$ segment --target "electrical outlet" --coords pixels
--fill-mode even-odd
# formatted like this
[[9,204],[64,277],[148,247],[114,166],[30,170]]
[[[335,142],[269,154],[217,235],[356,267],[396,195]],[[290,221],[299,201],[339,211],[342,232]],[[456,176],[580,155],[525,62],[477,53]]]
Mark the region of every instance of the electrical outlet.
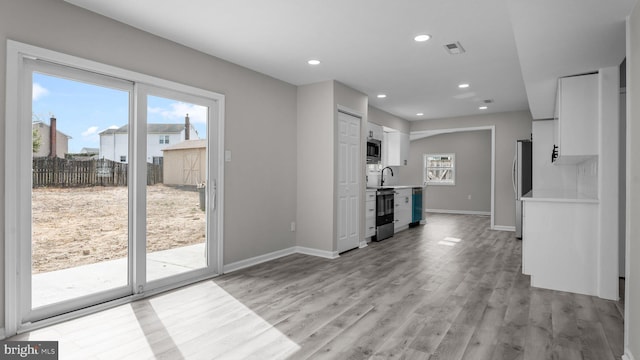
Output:
[[291,232],[295,232],[296,228],[296,224],[295,221],[292,221],[290,225],[290,230]]
[[472,197],[473,196],[469,194],[467,198],[469,199],[467,200],[471,200]]

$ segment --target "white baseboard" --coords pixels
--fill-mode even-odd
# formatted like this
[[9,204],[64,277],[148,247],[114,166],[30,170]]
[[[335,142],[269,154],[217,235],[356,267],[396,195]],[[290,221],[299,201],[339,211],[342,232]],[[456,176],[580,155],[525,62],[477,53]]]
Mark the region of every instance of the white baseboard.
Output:
[[239,270],[245,268],[276,259],[282,257],[296,253],[296,247],[292,247],[265,254],[224,265],[223,268],[223,272],[227,273]]
[[623,360],[635,360],[634,356],[632,355],[631,350],[627,348],[626,350],[625,348],[625,353],[622,357]]
[[427,209],[423,210],[426,212],[439,213],[451,214],[472,215],[479,215],[490,216],[492,212],[480,211],[476,211],[458,210],[436,209]]
[[320,250],[318,249],[299,246],[296,246],[295,249],[297,253],[314,256],[330,259],[335,259],[339,257],[338,253],[337,251],[331,252],[333,251]]
[[228,273],[273,260],[289,255],[297,253],[331,259],[335,259],[339,257],[338,252],[334,252],[299,246],[292,247],[277,251],[227,264],[223,265],[223,272]]
[[6,333],[5,328],[0,328],[0,339],[3,340],[6,338]]
[[510,226],[494,225],[493,230],[502,231],[516,232],[515,231],[515,226]]

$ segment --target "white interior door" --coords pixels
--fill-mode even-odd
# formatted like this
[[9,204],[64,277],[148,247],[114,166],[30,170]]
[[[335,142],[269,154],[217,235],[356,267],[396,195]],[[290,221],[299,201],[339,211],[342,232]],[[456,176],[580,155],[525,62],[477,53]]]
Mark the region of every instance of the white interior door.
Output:
[[360,127],[361,119],[356,117],[339,111],[338,116],[338,188],[337,231],[337,244],[338,252],[343,252],[358,247],[359,243],[359,215],[360,193]]

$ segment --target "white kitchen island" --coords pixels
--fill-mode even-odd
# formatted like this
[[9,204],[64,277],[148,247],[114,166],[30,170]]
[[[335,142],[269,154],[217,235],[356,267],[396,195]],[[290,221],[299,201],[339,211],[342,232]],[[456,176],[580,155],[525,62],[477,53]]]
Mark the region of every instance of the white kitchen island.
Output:
[[523,230],[522,261],[523,273],[531,275],[531,286],[589,295],[598,295],[598,200],[569,192],[553,191],[532,191],[523,198]]

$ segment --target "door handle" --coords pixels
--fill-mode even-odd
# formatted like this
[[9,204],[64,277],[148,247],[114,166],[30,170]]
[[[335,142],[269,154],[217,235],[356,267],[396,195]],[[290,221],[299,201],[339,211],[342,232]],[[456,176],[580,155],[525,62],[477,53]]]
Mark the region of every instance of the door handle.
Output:
[[215,178],[212,183],[212,210],[215,211],[216,209],[217,203],[216,198],[217,200],[217,182]]

